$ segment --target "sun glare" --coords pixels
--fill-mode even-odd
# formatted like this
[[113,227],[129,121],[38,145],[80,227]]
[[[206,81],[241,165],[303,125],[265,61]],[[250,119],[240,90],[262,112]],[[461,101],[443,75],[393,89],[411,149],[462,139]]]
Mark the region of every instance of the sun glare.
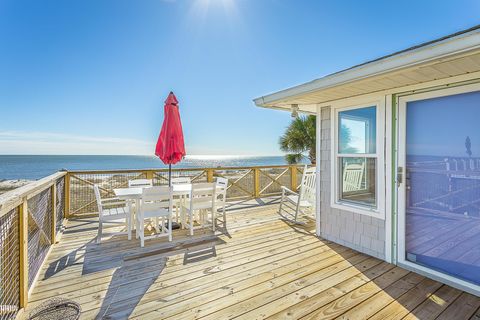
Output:
[[223,8],[223,9],[227,15],[231,15],[232,14],[236,11],[235,4],[235,0],[195,0],[193,4],[193,8],[196,13],[198,13],[203,16],[204,15],[210,10],[214,10],[220,8],[218,7]]
[[201,6],[205,6],[207,7],[217,5],[221,5],[226,8],[233,7],[235,4],[235,0],[197,0],[195,1],[201,5]]

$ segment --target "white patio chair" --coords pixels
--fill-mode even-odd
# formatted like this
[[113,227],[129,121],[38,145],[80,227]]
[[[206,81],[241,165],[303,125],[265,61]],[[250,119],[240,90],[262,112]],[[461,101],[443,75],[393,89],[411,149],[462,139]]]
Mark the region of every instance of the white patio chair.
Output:
[[[299,213],[306,214],[306,210],[311,210],[315,205],[316,174],[316,168],[312,167],[308,168],[305,166],[301,181],[298,192],[293,191],[282,185],[282,195],[279,210],[279,214],[283,216],[286,219],[294,222],[295,223],[299,223],[298,218]],[[285,214],[281,211],[286,206],[292,210],[284,210]],[[294,214],[291,213],[293,208]]]
[[208,219],[208,214],[210,211],[212,218],[212,223],[211,225],[214,232],[215,230],[215,217],[216,219],[215,210],[215,203],[216,187],[215,183],[199,183],[195,184],[192,184],[192,187],[189,199],[183,203],[183,209],[189,219],[188,223],[184,223],[190,229],[190,235],[193,235],[194,225],[194,215],[198,210],[201,223],[201,228],[207,227]]
[[152,179],[134,179],[128,181],[128,185],[130,188],[151,187],[153,186],[153,182]]
[[110,223],[114,224],[119,220],[123,220],[127,231],[121,232],[112,233],[112,235],[128,234],[128,240],[131,240],[132,224],[130,212],[130,208],[129,204],[125,201],[117,198],[102,198],[101,196],[100,189],[98,185],[93,186],[99,213],[99,223],[97,239],[97,243],[101,243],[101,241],[103,234],[103,223]]
[[228,179],[221,177],[217,177],[216,179],[215,208],[216,214],[220,209],[223,215],[223,219],[224,227],[226,227],[226,197],[228,186]]
[[[134,179],[128,181],[128,187],[131,188],[145,188],[152,187],[153,185],[153,180],[151,179]],[[138,208],[137,209],[135,200],[130,202],[130,207],[132,211],[132,216],[131,218],[133,223],[134,215],[135,215]]]
[[342,183],[342,188],[343,192],[350,192],[362,190],[362,184],[365,164],[363,161],[361,164],[357,164],[353,163],[346,165],[343,172]]
[[[172,178],[171,181],[172,185],[191,184],[191,180],[190,177],[174,177],[176,178]],[[181,204],[183,200],[183,197],[179,198],[181,199],[173,199],[175,200],[174,203],[176,219],[177,224],[179,221],[179,216],[181,209]],[[184,217],[182,217],[182,221],[184,224]]]
[[[138,212],[136,216],[137,230],[137,238],[140,238],[141,247],[144,247],[144,241],[147,239],[157,238],[159,237],[168,236],[169,241],[172,241],[172,214],[173,210],[172,189],[168,186],[157,186],[143,189],[142,196],[142,201]],[[145,236],[145,219],[149,219],[149,224],[155,228],[156,234],[149,236]],[[161,233],[159,229],[159,219],[161,219]],[[166,228],[166,220],[168,220],[168,228]]]

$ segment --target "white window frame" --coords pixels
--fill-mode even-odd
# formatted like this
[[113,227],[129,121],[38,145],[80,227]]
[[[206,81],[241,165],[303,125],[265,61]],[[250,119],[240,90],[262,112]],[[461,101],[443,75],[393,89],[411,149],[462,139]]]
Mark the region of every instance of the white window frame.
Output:
[[[385,131],[385,100],[383,95],[382,99],[368,100],[363,101],[359,99],[358,103],[346,105],[338,104],[331,107],[331,126],[332,130],[331,149],[331,176],[332,180],[331,187],[331,207],[373,217],[385,220],[385,155],[384,151]],[[368,154],[338,154],[338,139],[339,138],[338,129],[339,113],[343,111],[365,108],[376,106],[376,153]],[[343,156],[350,157],[352,156],[361,158],[364,157],[376,159],[376,207],[371,207],[365,205],[340,200],[339,179],[344,173],[340,171],[339,158]]]
[[[405,258],[405,254],[406,250],[405,245],[405,228],[406,218],[405,213],[406,207],[405,203],[406,199],[406,191],[405,178],[398,187],[398,202],[397,206],[398,214],[398,223],[397,227],[398,233],[397,260],[397,264],[402,267],[426,276],[451,286],[476,295],[480,295],[480,286],[473,283],[453,276],[443,272],[432,269],[410,261]],[[401,96],[397,98],[398,110],[398,166],[404,168],[404,175],[406,166],[406,107],[408,102],[449,96],[459,94],[480,91],[480,83],[464,85]]]

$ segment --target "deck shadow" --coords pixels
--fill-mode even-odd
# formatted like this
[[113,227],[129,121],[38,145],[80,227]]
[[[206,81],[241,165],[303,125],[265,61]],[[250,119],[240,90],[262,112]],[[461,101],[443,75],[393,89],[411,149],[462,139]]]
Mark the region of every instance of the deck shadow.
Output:
[[185,265],[209,259],[217,256],[216,250],[216,246],[213,246],[208,248],[196,250],[187,250],[184,255],[183,264]]
[[155,282],[162,272],[166,265],[167,258],[164,256],[158,256],[153,259],[149,256],[143,264],[141,259],[136,261],[135,263],[123,262],[121,266],[115,270],[99,311],[95,318],[98,319],[109,319],[108,312],[114,312],[121,306],[122,318],[128,318],[150,287]]
[[272,197],[266,198],[262,198],[248,199],[236,201],[227,202],[226,207],[226,208],[229,212],[242,211],[242,210],[256,208],[268,205],[278,204],[280,199],[280,197],[274,196]]
[[53,276],[67,268],[76,264],[83,264],[83,262],[77,262],[82,258],[83,258],[85,254],[80,252],[86,250],[87,246],[91,244],[95,240],[92,240],[61,257],[49,263],[48,267],[45,272],[43,279],[45,280]]
[[225,243],[216,237],[211,239],[207,239],[186,243],[181,243],[168,247],[141,253],[129,254],[123,254],[120,262],[116,259],[112,259],[112,265],[121,264],[114,273],[101,307],[95,319],[108,319],[111,317],[124,319],[128,318],[142,299],[145,294],[156,281],[164,269],[169,256],[177,255],[184,253],[184,264],[198,262],[216,256],[216,252],[215,245]]

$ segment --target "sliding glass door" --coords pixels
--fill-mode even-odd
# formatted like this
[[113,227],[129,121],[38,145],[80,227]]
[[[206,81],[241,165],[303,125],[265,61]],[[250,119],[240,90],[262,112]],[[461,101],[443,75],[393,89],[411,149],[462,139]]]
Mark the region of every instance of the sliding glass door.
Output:
[[478,87],[474,86],[419,94],[400,98],[399,103],[400,126],[399,135],[400,158],[399,162],[403,175],[399,191],[399,261],[415,266],[456,283],[474,287],[480,285],[480,92]]

